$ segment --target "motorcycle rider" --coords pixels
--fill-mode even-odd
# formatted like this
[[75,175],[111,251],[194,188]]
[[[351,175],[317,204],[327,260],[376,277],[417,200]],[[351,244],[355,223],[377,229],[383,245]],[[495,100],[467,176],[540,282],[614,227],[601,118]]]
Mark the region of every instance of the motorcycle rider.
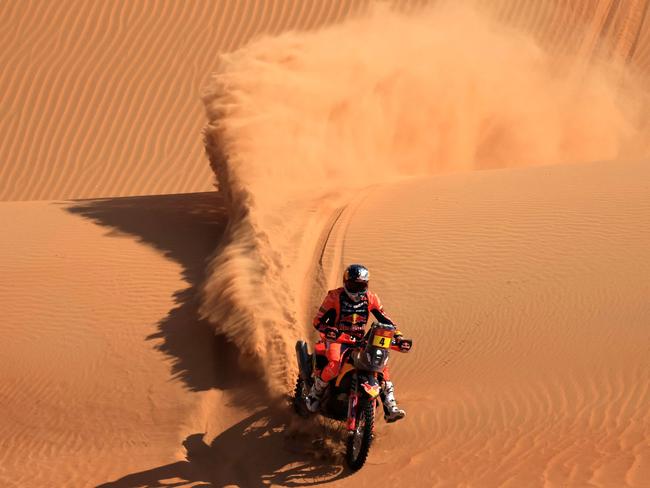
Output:
[[[351,264],[346,269],[343,276],[343,287],[329,291],[313,321],[314,327],[320,332],[324,333],[326,338],[327,355],[328,363],[323,369],[320,376],[316,376],[314,383],[306,399],[307,408],[312,412],[318,411],[321,397],[329,381],[337,377],[340,370],[343,353],[350,345],[334,342],[340,333],[344,332],[358,339],[362,339],[365,333],[364,329],[371,312],[380,323],[395,325],[384,312],[382,305],[377,295],[368,290],[369,272],[365,266],[358,264]],[[388,366],[382,373],[384,384],[382,391],[382,397],[386,422],[393,422],[405,417],[405,411],[399,408],[394,396],[394,387],[389,375]],[[394,338],[399,338],[402,334],[398,329]]]

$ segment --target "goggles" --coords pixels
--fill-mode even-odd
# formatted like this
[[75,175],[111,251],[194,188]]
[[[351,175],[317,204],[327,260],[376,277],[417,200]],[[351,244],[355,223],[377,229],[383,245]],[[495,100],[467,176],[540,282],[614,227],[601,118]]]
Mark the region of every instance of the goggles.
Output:
[[357,294],[362,294],[367,292],[368,288],[368,282],[364,281],[346,281],[345,286],[346,290],[350,293]]

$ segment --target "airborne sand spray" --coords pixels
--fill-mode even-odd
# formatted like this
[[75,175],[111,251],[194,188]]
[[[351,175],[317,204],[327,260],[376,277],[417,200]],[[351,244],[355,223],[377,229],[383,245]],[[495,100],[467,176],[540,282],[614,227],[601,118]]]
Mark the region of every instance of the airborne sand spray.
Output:
[[293,344],[307,329],[296,321],[295,289],[290,287],[284,260],[277,250],[290,245],[280,224],[268,225],[285,202],[404,177],[449,171],[586,161],[631,156],[642,131],[636,121],[641,93],[635,93],[636,106],[620,82],[620,72],[604,65],[584,67],[583,59],[554,59],[533,42],[532,38],[490,19],[471,8],[446,6],[406,15],[379,9],[365,17],[314,32],[291,33],[260,39],[220,60],[220,67],[204,97],[209,123],[206,129],[206,147],[221,190],[226,193],[231,209],[231,220],[223,247],[215,253],[204,289],[202,312],[264,376],[270,391],[287,388],[293,366]]

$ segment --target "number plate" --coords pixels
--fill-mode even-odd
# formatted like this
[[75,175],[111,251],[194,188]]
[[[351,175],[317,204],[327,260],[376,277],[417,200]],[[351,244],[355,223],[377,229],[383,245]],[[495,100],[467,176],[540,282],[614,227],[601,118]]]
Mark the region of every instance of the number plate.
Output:
[[391,338],[389,337],[385,337],[377,335],[373,335],[372,345],[374,346],[387,349],[390,348],[391,342]]

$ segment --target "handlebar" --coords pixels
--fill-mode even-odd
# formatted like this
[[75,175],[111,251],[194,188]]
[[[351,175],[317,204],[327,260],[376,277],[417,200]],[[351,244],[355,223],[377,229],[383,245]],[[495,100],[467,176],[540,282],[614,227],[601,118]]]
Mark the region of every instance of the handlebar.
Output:
[[[359,339],[347,333],[338,331],[331,329],[331,333],[330,335],[325,331],[321,331],[320,334],[322,340],[327,341],[361,347],[365,347],[367,343],[366,337]],[[402,339],[400,335],[399,337],[393,337],[391,341],[390,349],[396,351],[404,353],[409,352],[412,346],[412,339]]]
[[350,334],[342,332],[338,334],[335,340],[327,336],[326,332],[320,332],[320,335],[323,340],[327,340],[333,342],[344,344],[353,345],[359,345],[363,343],[363,340],[358,339]]

